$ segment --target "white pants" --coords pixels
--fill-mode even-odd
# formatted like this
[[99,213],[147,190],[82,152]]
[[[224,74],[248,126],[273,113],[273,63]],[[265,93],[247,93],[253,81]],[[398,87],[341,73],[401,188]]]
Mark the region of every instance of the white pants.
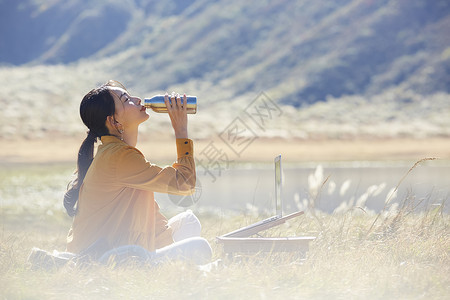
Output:
[[170,260],[182,260],[191,261],[197,264],[205,264],[211,261],[212,254],[212,250],[207,240],[200,237],[201,229],[201,224],[197,217],[189,210],[173,217],[168,221],[168,225],[172,227],[174,243],[165,247],[155,250],[157,251],[151,252],[142,247],[134,245],[128,245],[119,247],[108,251],[100,257],[100,262],[107,263],[112,259],[117,264],[125,263],[131,258],[135,260],[156,264]]
[[201,224],[197,217],[193,213],[190,209],[186,211],[178,214],[168,220],[168,224],[172,229],[173,232],[172,235],[174,242],[177,242],[188,238],[195,237],[200,237],[201,233]]

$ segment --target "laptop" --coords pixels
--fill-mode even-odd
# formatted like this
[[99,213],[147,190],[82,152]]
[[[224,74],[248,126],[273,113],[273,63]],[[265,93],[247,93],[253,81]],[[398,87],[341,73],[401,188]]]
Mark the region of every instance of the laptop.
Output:
[[257,233],[261,231],[283,223],[288,219],[299,215],[303,213],[302,211],[297,212],[283,217],[282,212],[282,208],[283,206],[281,194],[282,188],[282,173],[281,158],[281,154],[274,158],[274,163],[275,167],[274,169],[275,189],[274,206],[276,211],[276,215],[258,222],[223,235],[222,237],[247,237]]

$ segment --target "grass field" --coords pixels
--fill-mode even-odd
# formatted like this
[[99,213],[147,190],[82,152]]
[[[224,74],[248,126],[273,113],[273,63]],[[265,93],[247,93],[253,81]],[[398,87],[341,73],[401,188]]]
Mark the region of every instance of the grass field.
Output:
[[450,216],[443,212],[443,205],[431,205],[432,199],[426,211],[415,211],[406,198],[399,207],[387,205],[385,210],[376,215],[368,213],[357,207],[350,207],[342,213],[330,215],[313,210],[263,234],[265,236],[314,236],[318,238],[311,244],[306,260],[299,259],[289,254],[258,254],[250,256],[237,256],[231,261],[224,257],[221,245],[214,242],[217,236],[260,219],[264,216],[204,212],[198,215],[203,225],[203,236],[211,243],[214,253],[213,264],[201,267],[175,262],[156,267],[131,265],[119,268],[96,265],[86,268],[69,265],[56,270],[31,270],[26,260],[32,246],[47,250],[64,250],[66,234],[71,222],[60,207],[61,188],[70,174],[65,167],[50,165],[44,168],[3,168],[0,173],[0,218],[0,298],[5,299],[177,299],[233,299],[237,298],[268,299],[446,299],[450,293]]

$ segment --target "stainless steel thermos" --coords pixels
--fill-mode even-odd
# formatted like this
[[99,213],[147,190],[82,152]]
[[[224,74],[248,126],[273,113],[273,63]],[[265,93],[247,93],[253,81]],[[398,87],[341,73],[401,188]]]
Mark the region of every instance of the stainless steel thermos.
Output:
[[[144,107],[149,108],[158,113],[167,113],[167,109],[166,105],[164,101],[164,95],[157,95],[150,98],[145,98],[144,101]],[[187,113],[190,114],[195,114],[197,111],[197,97],[195,96],[187,96]],[[170,96],[169,94],[169,101],[171,101]]]

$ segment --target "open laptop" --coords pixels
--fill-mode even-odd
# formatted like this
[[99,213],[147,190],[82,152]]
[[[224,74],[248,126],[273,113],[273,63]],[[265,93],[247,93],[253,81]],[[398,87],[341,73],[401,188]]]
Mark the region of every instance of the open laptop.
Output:
[[283,207],[281,194],[282,186],[282,173],[281,158],[281,154],[274,158],[275,170],[275,191],[274,204],[276,211],[276,215],[266,219],[250,225],[231,232],[224,235],[221,237],[247,237],[257,233],[261,231],[283,223],[288,219],[294,217],[303,213],[304,212],[297,212],[284,217],[283,218],[282,211],[282,207]]

